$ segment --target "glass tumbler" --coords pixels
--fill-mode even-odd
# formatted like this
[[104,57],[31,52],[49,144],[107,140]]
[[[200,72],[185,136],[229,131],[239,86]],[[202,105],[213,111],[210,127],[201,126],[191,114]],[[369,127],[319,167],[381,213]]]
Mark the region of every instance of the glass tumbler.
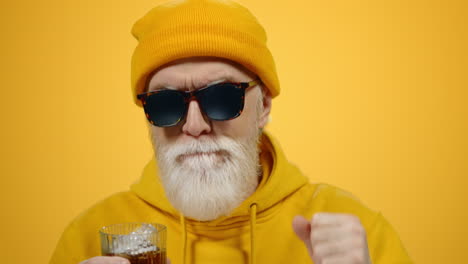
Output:
[[118,256],[128,259],[133,264],[166,264],[166,227],[163,225],[155,223],[124,223],[120,224],[116,224],[103,227],[99,230],[101,243],[101,252],[103,256]]

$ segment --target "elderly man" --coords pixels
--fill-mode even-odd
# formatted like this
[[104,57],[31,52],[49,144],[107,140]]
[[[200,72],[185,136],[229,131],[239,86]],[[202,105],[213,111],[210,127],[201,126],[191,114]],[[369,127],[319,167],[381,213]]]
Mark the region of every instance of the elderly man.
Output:
[[350,194],[330,185],[309,183],[308,178],[286,159],[277,141],[263,129],[267,123],[273,99],[280,91],[273,59],[266,45],[266,35],[262,27],[248,10],[234,2],[210,0],[188,0],[170,2],[154,8],[134,24],[131,32],[139,41],[132,58],[132,86],[135,103],[144,110],[156,156],[144,168],[140,181],[132,186],[130,191],[116,194],[95,205],[75,219],[64,232],[52,257],[51,263],[70,264],[84,264],[129,263],[126,259],[118,257],[100,257],[98,229],[109,224],[128,222],[158,222],[168,227],[167,254],[173,263],[412,263],[398,236],[381,214],[366,207]]

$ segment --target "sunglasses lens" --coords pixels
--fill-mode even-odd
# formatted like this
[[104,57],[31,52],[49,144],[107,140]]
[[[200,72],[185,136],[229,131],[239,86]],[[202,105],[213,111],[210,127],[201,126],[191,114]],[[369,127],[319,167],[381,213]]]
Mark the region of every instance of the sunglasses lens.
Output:
[[231,119],[239,115],[243,107],[243,100],[244,94],[243,89],[238,88],[233,84],[217,84],[219,85],[214,85],[200,92],[201,93],[197,96],[201,106],[208,117],[214,120],[222,121]]
[[147,97],[146,101],[145,110],[151,120],[156,126],[160,126],[162,127],[175,125],[182,117],[185,111],[185,105],[183,96],[177,91],[169,90],[165,90],[151,95]]

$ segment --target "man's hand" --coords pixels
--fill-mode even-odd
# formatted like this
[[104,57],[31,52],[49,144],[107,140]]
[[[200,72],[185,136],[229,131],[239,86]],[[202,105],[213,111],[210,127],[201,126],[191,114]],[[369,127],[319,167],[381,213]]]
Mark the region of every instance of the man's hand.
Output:
[[94,257],[81,262],[78,264],[130,264],[130,261],[124,258],[120,257],[113,257],[101,256],[97,256],[99,257]]
[[368,251],[366,233],[359,219],[355,216],[347,214],[329,213],[316,213],[310,222],[301,216],[296,216],[293,220],[293,228],[298,237],[303,241],[308,250],[310,256],[315,264],[330,264],[334,263],[347,264],[369,264],[371,263]]
[[[121,257],[117,257],[97,256],[98,257],[94,257],[81,262],[78,264],[130,264],[130,261],[126,259]],[[168,258],[167,260],[167,264],[171,264],[170,260]]]

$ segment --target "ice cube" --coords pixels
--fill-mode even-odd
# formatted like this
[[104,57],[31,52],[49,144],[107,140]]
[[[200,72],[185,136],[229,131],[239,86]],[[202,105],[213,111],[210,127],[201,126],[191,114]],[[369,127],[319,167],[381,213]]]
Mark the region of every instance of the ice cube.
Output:
[[143,224],[134,231],[130,234],[150,234],[156,231],[157,229],[151,224]]
[[115,254],[120,254],[135,255],[157,250],[156,246],[152,244],[151,239],[152,234],[157,230],[153,225],[149,224],[143,224],[128,235],[122,235],[117,237],[113,242],[113,250]]

